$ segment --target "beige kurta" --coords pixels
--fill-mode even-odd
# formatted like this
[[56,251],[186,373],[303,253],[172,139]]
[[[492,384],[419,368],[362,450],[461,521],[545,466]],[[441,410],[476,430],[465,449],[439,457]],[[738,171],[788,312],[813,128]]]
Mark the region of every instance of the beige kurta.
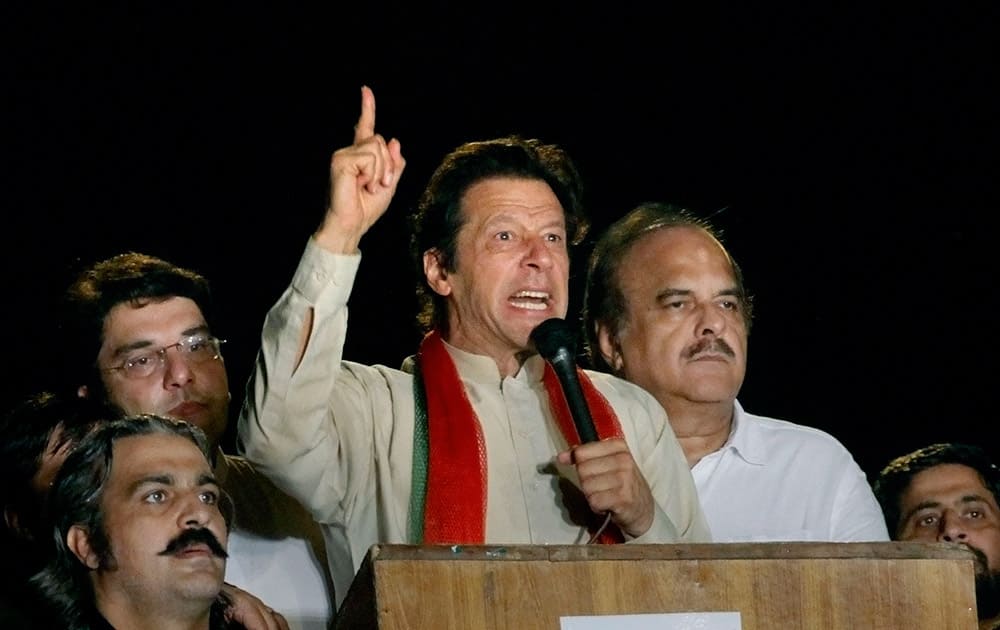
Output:
[[[407,541],[414,420],[413,378],[409,372],[384,366],[367,366],[342,360],[348,314],[347,303],[361,256],[332,255],[309,242],[290,286],[266,316],[257,364],[239,422],[240,450],[279,485],[301,500],[323,525],[339,604],[371,544]],[[569,520],[551,461],[566,446],[549,409],[542,378],[543,361],[536,356],[526,361],[516,376],[501,379],[494,360],[448,347],[482,426],[487,452],[488,478],[486,542],[501,544],[568,544],[587,541],[587,530]],[[617,415],[628,444],[658,503],[653,527],[635,542],[704,542],[711,539],[685,458],[660,405],[645,390],[610,375],[588,372],[598,390],[609,400]],[[311,308],[314,312],[313,326],[301,364],[294,368],[302,328]]]

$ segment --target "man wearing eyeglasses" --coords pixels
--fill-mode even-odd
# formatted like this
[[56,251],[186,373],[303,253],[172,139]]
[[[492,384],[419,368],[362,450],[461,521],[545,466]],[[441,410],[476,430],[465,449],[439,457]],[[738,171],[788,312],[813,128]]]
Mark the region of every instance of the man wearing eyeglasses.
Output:
[[209,284],[203,276],[149,255],[131,252],[100,261],[83,271],[65,292],[63,330],[70,353],[71,382],[80,396],[106,401],[127,415],[151,413],[186,421],[201,428],[215,453],[214,474],[237,508],[229,545],[230,558],[226,571],[226,581],[259,596],[285,616],[293,629],[326,629],[335,607],[322,531],[304,507],[275,486],[243,458],[224,454],[220,447],[228,421],[230,396],[227,373],[221,352],[222,340],[213,336],[209,323],[211,306]]

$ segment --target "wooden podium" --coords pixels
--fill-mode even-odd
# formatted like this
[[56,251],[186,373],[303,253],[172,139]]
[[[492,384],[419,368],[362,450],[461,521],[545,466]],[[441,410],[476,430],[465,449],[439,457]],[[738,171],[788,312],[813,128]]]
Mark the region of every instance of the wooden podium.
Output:
[[456,546],[375,545],[368,553],[343,603],[334,626],[339,629],[496,629],[527,630],[537,628],[558,630],[563,616],[692,612],[739,612],[743,630],[801,629],[806,630],[975,630],[977,626],[973,553],[959,546],[919,543],[802,543],[731,543],[727,544]]

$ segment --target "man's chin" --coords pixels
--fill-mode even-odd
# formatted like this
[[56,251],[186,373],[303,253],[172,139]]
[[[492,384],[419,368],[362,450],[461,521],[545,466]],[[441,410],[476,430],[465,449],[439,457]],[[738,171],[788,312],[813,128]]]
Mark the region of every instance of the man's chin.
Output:
[[687,399],[695,402],[711,404],[726,402],[731,403],[735,398],[739,388],[734,388],[731,382],[726,381],[710,387],[700,387],[695,391],[690,393]]
[[177,420],[181,420],[200,428],[212,444],[216,444],[227,427],[227,418],[224,412],[206,407],[202,407],[196,410],[183,408],[178,410],[172,410],[161,414],[167,417]]

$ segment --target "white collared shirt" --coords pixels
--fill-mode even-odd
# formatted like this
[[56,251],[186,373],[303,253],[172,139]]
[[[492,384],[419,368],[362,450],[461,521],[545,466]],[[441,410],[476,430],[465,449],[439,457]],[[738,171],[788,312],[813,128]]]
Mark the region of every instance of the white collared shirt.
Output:
[[830,434],[815,428],[746,413],[736,400],[732,430],[728,440],[722,448],[702,458],[691,470],[714,542],[815,541],[842,542],[888,541],[889,537],[882,513],[864,473],[845,447]]

